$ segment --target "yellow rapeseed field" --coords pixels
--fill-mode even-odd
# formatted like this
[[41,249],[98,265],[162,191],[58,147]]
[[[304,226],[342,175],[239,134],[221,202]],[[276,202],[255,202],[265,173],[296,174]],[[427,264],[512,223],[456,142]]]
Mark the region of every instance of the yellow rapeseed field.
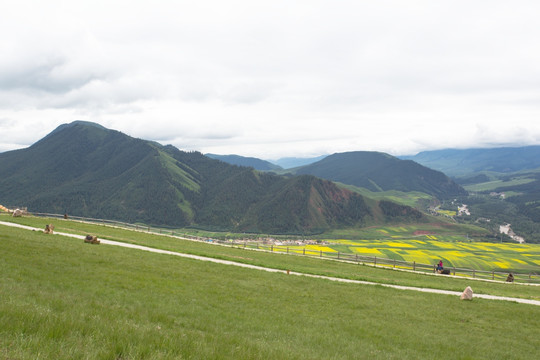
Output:
[[364,255],[373,255],[375,256],[383,254],[378,250],[379,249],[373,248],[359,247],[356,246],[351,248],[351,249],[354,253],[358,253]]
[[402,242],[388,242],[387,241],[386,246],[392,247],[407,248],[415,248],[416,246],[412,244],[401,241]]
[[[306,252],[309,251],[335,254],[337,252],[381,257],[430,265],[442,260],[445,267],[471,268],[487,270],[508,269],[524,269],[540,273],[540,244],[487,243],[481,242],[447,242],[439,240],[434,235],[429,235],[423,240],[414,239],[408,240],[328,240],[328,244],[322,245],[305,245]],[[296,251],[303,251],[304,246],[295,246]]]

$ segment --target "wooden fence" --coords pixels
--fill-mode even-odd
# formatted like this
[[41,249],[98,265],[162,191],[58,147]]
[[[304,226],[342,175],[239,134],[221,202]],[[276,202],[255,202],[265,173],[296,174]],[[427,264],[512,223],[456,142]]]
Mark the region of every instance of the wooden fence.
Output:
[[[261,244],[257,242],[246,242],[240,243],[228,242],[231,246],[249,249],[255,249],[272,252],[314,257],[371,265],[379,267],[406,270],[417,272],[432,273],[436,273],[436,265],[405,261],[380,257],[363,256],[363,255],[339,252],[331,252],[319,250],[319,251],[303,248],[275,245]],[[506,281],[510,272],[501,272],[451,267],[444,268],[450,271],[450,275],[474,278],[487,280]],[[540,274],[535,272],[525,273],[516,273],[512,272],[515,282],[536,284],[540,284]],[[223,244],[227,244],[227,242],[219,240],[212,240]]]

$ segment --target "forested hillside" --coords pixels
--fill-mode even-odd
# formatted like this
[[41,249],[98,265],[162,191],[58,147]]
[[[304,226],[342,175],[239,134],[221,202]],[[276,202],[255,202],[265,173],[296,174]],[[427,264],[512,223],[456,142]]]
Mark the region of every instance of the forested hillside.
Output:
[[294,174],[309,174],[326,179],[365,188],[372,191],[378,191],[397,190],[406,192],[411,191],[417,191],[429,194],[439,198],[446,198],[465,195],[466,191],[443,173],[428,168],[410,160],[401,160],[388,154],[376,152],[357,151],[357,152],[338,153],[329,156],[317,162],[294,170]]
[[[499,236],[499,225],[511,224],[512,230],[528,242],[540,243],[540,168],[532,171],[522,171],[514,173],[504,174],[489,173],[489,177],[480,175],[468,177],[467,180],[472,182],[473,179],[477,179],[478,183],[473,183],[466,186],[470,190],[471,196],[459,199],[461,203],[466,203],[470,208],[471,216],[459,217],[459,221],[468,221],[478,223],[492,230],[496,237]],[[481,181],[483,179],[488,181]]]
[[500,226],[509,224],[516,235],[522,237],[528,242],[540,242],[540,146],[526,146],[483,149],[453,149],[430,151],[423,152],[411,158],[423,164],[446,172],[469,191],[470,196],[458,196],[456,201],[448,201],[443,204],[444,209],[455,212],[460,204],[467,204],[470,214],[454,217],[459,222],[473,223],[490,229],[495,239],[513,241],[500,234]]

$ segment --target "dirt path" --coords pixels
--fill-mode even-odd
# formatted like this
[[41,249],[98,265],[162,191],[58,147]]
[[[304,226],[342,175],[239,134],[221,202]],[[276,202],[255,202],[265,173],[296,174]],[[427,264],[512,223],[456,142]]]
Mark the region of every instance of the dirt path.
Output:
[[[460,296],[462,292],[435,289],[387,284],[357,280],[346,279],[333,277],[294,272],[288,272],[284,270],[251,265],[238,262],[176,252],[152,248],[144,246],[114,241],[100,238],[101,244],[117,246],[151,252],[176,256],[202,261],[234,266],[263,271],[278,273],[284,273],[292,275],[323,279],[340,282],[364,285],[376,285],[401,290],[405,290],[456,296]],[[534,300],[526,299],[480,294],[474,294],[474,298],[479,298],[491,300],[500,300],[540,306],[540,300]],[[23,225],[0,221],[0,225],[16,227],[34,231],[43,231],[39,229]],[[55,232],[55,234],[78,239],[83,240],[85,236],[59,232]]]

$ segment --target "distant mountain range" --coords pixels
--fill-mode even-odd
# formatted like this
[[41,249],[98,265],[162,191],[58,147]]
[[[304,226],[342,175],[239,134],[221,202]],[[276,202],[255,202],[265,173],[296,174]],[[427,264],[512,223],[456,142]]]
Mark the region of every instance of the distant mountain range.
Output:
[[[454,210],[454,198],[469,205],[472,216],[455,221],[476,224],[486,218],[494,221],[485,225],[497,236],[496,224],[509,222],[517,233],[526,237],[527,241],[540,241],[540,187],[540,147],[430,151],[403,160],[385,153],[360,151],[332,154],[305,165],[283,170],[267,161],[239,156],[204,155],[198,152],[184,152],[172,146],[135,138],[90,122],[76,121],[60,126],[29,148],[0,153],[0,204],[10,206],[26,206],[32,212],[49,212],[110,219],[170,227],[195,227],[210,230],[282,234],[313,234],[329,230],[387,224],[427,222],[430,217],[404,204],[426,207],[434,200],[417,194],[422,193],[439,199],[446,210]],[[472,198],[455,180],[475,194]],[[445,171],[454,176],[455,181],[440,171]],[[494,197],[504,193],[504,201]],[[389,201],[395,199],[403,204]]]
[[481,149],[450,149],[421,152],[413,156],[404,156],[399,158],[403,159],[412,160],[430,168],[441,171],[450,176],[457,177],[485,171],[504,173],[508,173],[525,170],[540,168],[540,146],[527,146],[523,147],[508,147]]
[[92,123],[77,121],[59,127],[29,148],[0,153],[0,204],[27,206],[30,211],[68,214],[178,227],[190,226],[216,230],[275,233],[312,233],[334,228],[357,226],[375,223],[391,223],[426,220],[425,215],[412,208],[386,201],[376,201],[338,187],[334,183],[309,175],[287,177],[257,171],[251,168],[231,165],[205,156],[197,152],[183,152],[172,146],[134,138]]
[[307,165],[318,161],[323,159],[327,156],[326,155],[322,155],[322,156],[306,158],[290,157],[281,158],[271,162],[279,166],[284,169],[289,169]]
[[[394,190],[405,192],[418,191],[443,199],[451,197],[467,195],[466,191],[442,172],[434,170],[410,160],[402,160],[388,154],[379,152],[358,151],[354,152],[337,153],[332,155],[319,157],[321,159],[305,165],[279,172],[300,175],[313,175],[321,178],[367,189],[376,192]],[[257,165],[251,158],[243,158],[237,155],[232,163],[239,164],[243,163]],[[228,158],[220,157],[224,161],[229,162]],[[267,167],[260,167],[261,170],[267,170]],[[238,158],[245,159],[239,162]]]
[[326,155],[317,157],[309,158],[286,157],[271,161],[264,160],[252,157],[246,157],[238,155],[228,155],[204,154],[208,157],[229,163],[229,164],[250,167],[256,170],[265,171],[280,171],[284,169],[290,169],[310,164],[319,161],[326,157]]
[[208,153],[210,154],[205,154],[205,156],[231,164],[240,166],[251,167],[257,170],[264,171],[281,170],[283,168],[268,161],[267,161],[256,158],[250,157],[245,157],[237,155],[222,155],[212,154]]

